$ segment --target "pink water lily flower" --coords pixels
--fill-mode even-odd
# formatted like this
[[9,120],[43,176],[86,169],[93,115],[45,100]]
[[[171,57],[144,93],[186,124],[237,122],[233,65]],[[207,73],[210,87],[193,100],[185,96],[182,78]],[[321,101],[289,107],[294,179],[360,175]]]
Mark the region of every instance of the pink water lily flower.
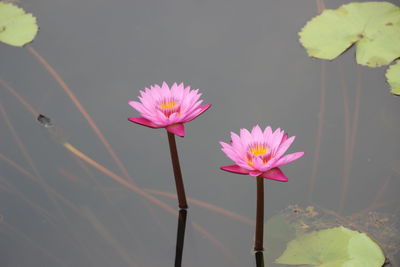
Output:
[[240,129],[240,136],[232,132],[231,133],[231,143],[229,144],[221,142],[223,152],[232,160],[236,163],[235,165],[223,166],[220,168],[223,170],[239,174],[248,174],[255,177],[259,176],[265,178],[285,182],[288,180],[284,173],[281,171],[279,167],[298,159],[304,155],[304,152],[298,152],[290,154],[284,156],[284,154],[293,142],[295,138],[295,136],[288,138],[288,135],[284,133],[284,131],[278,128],[273,133],[270,126],[266,127],[264,131],[257,125],[255,125],[250,133],[247,129]]
[[190,86],[184,87],[183,83],[179,84],[174,83],[170,88],[165,82],[160,86],[156,84],[140,92],[140,102],[130,101],[129,104],[140,113],[142,117],[135,117],[127,118],[132,122],[152,128],[166,128],[167,131],[182,137],[184,136],[184,123],[191,121],[208,109],[212,105],[201,105],[203,100],[199,100],[201,95],[198,91],[200,89],[190,90]]

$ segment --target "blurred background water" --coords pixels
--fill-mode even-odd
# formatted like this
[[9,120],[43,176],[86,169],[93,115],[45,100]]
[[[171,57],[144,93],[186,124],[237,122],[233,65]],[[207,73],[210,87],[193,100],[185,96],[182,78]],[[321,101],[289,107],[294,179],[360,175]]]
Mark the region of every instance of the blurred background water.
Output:
[[[186,125],[186,137],[177,141],[187,196],[236,213],[252,221],[255,217],[255,179],[220,171],[218,166],[232,164],[220,149],[218,141],[229,141],[230,132],[255,125],[279,127],[297,138],[290,151],[306,151],[305,157],[282,168],[289,178],[289,183],[266,181],[266,219],[293,204],[316,205],[348,215],[368,209],[399,217],[400,154],[398,138],[400,134],[399,98],[391,95],[384,78],[385,67],[373,69],[356,65],[353,48],[331,62],[309,58],[298,40],[298,32],[308,20],[317,14],[316,1],[302,0],[261,1],[213,0],[82,1],[38,0],[31,2],[22,0],[16,3],[39,18],[40,32],[29,48],[16,48],[1,44],[0,78],[37,110],[51,119],[57,134],[94,160],[120,176],[124,175],[85,119],[65,92],[29,50],[33,48],[51,64],[65,81],[92,118],[139,187],[164,192],[176,193],[165,130],[153,130],[130,123],[126,118],[138,115],[128,104],[128,100],[136,100],[140,90],[152,84],[183,82],[201,90],[205,102],[214,105],[204,115]],[[174,262],[177,224],[176,217],[105,175],[70,153],[2,84],[0,94],[2,108],[0,139],[0,213],[1,217],[0,266],[171,266]],[[189,203],[182,266],[256,266],[252,246],[254,229],[252,225]],[[177,210],[176,200],[157,194],[158,198]],[[336,8],[349,1],[332,0],[326,3],[326,8]],[[23,145],[25,153],[10,130],[10,124]],[[348,186],[343,186],[343,177],[348,177]],[[23,173],[15,164],[24,168],[29,174]],[[193,223],[201,226],[207,233],[200,231]]]

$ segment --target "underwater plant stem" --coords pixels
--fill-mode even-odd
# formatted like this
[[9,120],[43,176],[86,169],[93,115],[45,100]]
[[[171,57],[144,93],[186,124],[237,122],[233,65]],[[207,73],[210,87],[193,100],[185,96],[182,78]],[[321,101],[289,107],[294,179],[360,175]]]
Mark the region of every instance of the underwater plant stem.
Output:
[[0,79],[0,84],[10,93],[15,97],[16,97],[24,107],[32,113],[36,119],[39,114],[39,112],[38,112],[23,98],[7,83],[3,80]]
[[[71,144],[66,142],[62,145],[73,154],[99,171],[125,187],[130,190],[145,198],[149,201],[158,206],[169,213],[177,217],[179,216],[179,213],[174,209],[162,201],[129,182],[124,179],[105,167],[84,154]],[[234,254],[227,249],[226,249],[224,245],[204,228],[198,224],[192,221],[191,225],[193,228],[195,230],[208,240],[221,251],[230,262],[232,264],[235,266],[239,266],[236,258]]]
[[349,183],[355,147],[358,127],[359,120],[360,114],[360,109],[362,89],[362,70],[359,66],[357,69],[357,76],[356,91],[353,116],[351,133],[348,154],[348,165],[345,172],[341,182],[341,191],[338,211],[341,213],[343,212],[347,199]]
[[50,74],[56,81],[65,92],[76,107],[88,123],[97,136],[100,140],[110,155],[120,170],[124,177],[124,178],[133,183],[134,183],[134,179],[130,176],[127,170],[121,161],[112,148],[110,144],[103,134],[97,126],[92,118],[80,102],[71,89],[51,65],[47,61],[41,54],[32,47],[28,45],[26,46],[27,50],[31,53]]
[[313,161],[311,174],[309,178],[309,183],[308,202],[312,202],[313,193],[314,193],[318,170],[320,154],[321,146],[321,141],[323,133],[323,129],[325,117],[326,103],[326,66],[325,62],[321,61],[321,67],[320,88],[321,92],[320,93],[320,108],[318,120],[318,125],[316,137],[315,141],[315,145]]
[[257,177],[257,198],[256,219],[256,226],[255,241],[255,245],[254,250],[257,251],[263,251],[263,234],[264,212],[264,178],[262,177]]
[[[255,225],[254,221],[247,218],[231,211],[227,210],[223,208],[209,203],[191,198],[187,198],[188,203],[194,204],[194,205],[202,207],[214,212],[227,216],[235,220],[239,221],[248,225],[253,226]],[[172,193],[164,192],[156,190],[150,189],[142,189],[145,191],[151,194],[165,196],[165,197],[177,199],[177,198],[176,194]]]
[[326,8],[325,4],[323,0],[316,0],[317,10],[319,14]]
[[180,167],[179,158],[177,150],[175,138],[174,134],[168,132],[167,131],[170,150],[171,157],[175,179],[176,188],[177,192],[179,207],[179,208],[183,209],[187,209],[188,207],[187,203],[186,198],[183,181]]

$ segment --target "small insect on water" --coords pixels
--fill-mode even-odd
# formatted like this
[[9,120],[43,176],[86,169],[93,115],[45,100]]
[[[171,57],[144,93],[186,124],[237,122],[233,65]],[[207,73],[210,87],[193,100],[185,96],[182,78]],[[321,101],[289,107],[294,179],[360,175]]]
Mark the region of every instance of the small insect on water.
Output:
[[38,114],[40,115],[37,118],[38,122],[43,126],[47,128],[53,127],[53,125],[50,118],[42,114]]

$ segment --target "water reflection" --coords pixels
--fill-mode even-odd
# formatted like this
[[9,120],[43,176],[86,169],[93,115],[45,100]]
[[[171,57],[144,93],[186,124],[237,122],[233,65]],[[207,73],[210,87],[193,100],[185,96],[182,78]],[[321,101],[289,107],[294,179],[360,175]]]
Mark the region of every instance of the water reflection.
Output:
[[178,220],[177,235],[176,247],[175,262],[175,267],[181,267],[183,249],[184,245],[184,238],[186,225],[187,211],[188,210],[182,209],[179,212]]
[[255,254],[256,263],[256,267],[264,267],[264,259],[263,252],[261,251],[257,251]]

